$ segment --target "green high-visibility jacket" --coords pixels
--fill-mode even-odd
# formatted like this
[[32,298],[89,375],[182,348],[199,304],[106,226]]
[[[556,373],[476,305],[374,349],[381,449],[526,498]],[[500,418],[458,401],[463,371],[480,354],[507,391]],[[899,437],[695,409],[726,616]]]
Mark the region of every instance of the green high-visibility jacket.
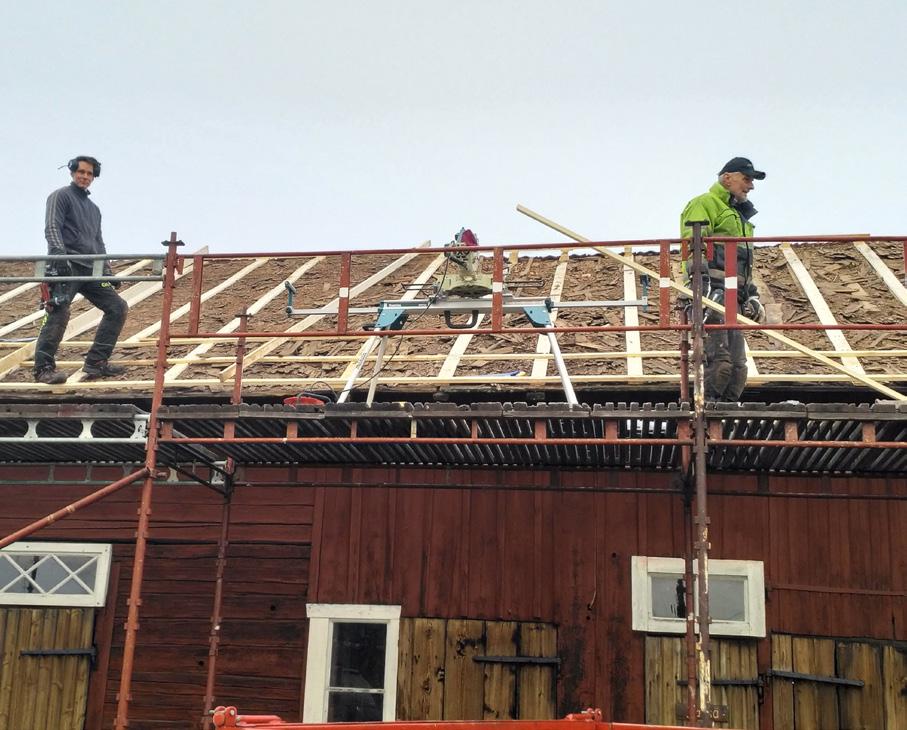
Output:
[[[717,181],[706,193],[692,199],[683,210],[680,221],[681,237],[692,238],[692,229],[685,222],[708,221],[702,232],[705,236],[753,237],[754,227],[747,217],[756,214],[752,205],[736,206],[732,205],[731,194]],[[758,295],[752,279],[753,257],[754,250],[751,242],[737,242],[737,255],[738,298]],[[712,286],[724,286],[724,270],[725,266],[724,245],[716,243],[713,247],[713,256],[707,261],[708,273],[712,281]]]

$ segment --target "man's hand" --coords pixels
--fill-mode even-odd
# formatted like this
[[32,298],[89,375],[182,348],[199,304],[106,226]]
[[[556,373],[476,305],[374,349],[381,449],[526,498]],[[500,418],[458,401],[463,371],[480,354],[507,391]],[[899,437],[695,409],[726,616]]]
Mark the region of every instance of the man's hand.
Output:
[[68,261],[50,261],[45,269],[47,276],[73,276],[71,265]]
[[[113,277],[114,275],[110,266],[109,262],[105,262],[103,268],[103,275],[106,276]],[[118,291],[122,284],[122,281],[109,281],[104,283],[108,284]]]
[[754,296],[751,296],[745,300],[741,308],[741,313],[746,317],[753,320],[758,323],[763,323],[766,318],[766,313],[764,307],[758,297]]
[[[704,307],[703,319],[704,323],[708,324],[721,323],[723,320],[723,314],[708,307]],[[720,287],[710,288],[706,297],[707,298],[723,307],[725,303],[725,289]]]

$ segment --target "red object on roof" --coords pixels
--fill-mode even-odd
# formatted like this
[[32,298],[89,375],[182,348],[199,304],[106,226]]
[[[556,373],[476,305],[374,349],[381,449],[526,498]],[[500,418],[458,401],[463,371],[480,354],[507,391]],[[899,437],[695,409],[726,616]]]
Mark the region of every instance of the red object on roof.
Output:
[[300,394],[295,396],[288,397],[283,399],[283,404],[290,406],[298,406],[302,405],[311,406],[322,406],[326,403],[325,399],[320,397]]

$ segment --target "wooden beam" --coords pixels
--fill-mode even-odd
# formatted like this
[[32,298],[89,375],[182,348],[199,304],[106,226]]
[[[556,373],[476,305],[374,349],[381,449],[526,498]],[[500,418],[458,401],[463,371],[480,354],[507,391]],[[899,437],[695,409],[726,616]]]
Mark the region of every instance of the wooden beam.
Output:
[[[846,376],[871,388],[891,399],[905,401],[907,397],[864,374],[855,371],[829,358],[774,330],[759,330],[768,337],[791,347],[807,355]],[[517,210],[526,215],[574,240],[583,243],[591,243],[590,240],[519,204]],[[614,253],[605,247],[592,246],[599,252],[612,259],[626,264],[641,272],[657,278],[657,272],[636,262]],[[692,290],[671,280],[670,288],[692,298]],[[724,315],[724,307],[707,298],[702,303],[707,307]],[[745,324],[759,324],[739,314],[738,321]],[[810,376],[815,380],[815,375]],[[822,379],[827,379],[824,374]]]
[[747,365],[747,376],[748,380],[757,376],[758,376],[759,372],[756,365],[753,352],[750,348],[748,343],[744,341],[745,349],[745,353]]
[[[202,293],[200,302],[205,302],[223,291],[253,271],[270,261],[268,257],[257,258],[229,277],[210,289]],[[162,322],[158,321],[122,341],[124,344],[132,344],[159,331]],[[187,303],[172,311],[169,322],[173,323],[189,311],[191,303]]]
[[[380,384],[422,387],[431,387],[439,385],[513,385],[522,388],[548,384],[561,384],[559,376],[546,376],[542,378],[532,378],[528,376],[455,376],[448,378],[433,376],[389,376],[377,378]],[[148,392],[154,381],[149,379],[122,381],[86,381],[73,385],[48,386],[31,382],[0,382],[0,392],[35,393],[39,391],[62,392],[81,392],[86,389],[122,392]],[[573,383],[629,385],[679,382],[679,374],[650,374],[629,378],[626,374],[571,375]],[[317,384],[325,384],[341,389],[344,381],[336,377],[316,377],[244,378],[243,385],[251,387],[307,387]],[[172,390],[202,388],[213,391],[229,392],[233,385],[216,378],[181,379],[168,382],[165,387]],[[808,384],[816,382],[816,374],[761,374],[753,384],[780,383]],[[907,383],[907,372],[898,375],[868,374],[866,378],[878,383],[882,379],[893,382]],[[853,379],[849,374],[831,373],[822,376],[822,383],[847,383]]]
[[[401,257],[352,288],[349,293],[349,299],[355,297],[403,266],[420,254],[410,253]],[[244,368],[248,368],[263,357],[287,342],[287,338],[275,338],[264,343],[247,354],[244,360]],[[323,319],[328,314],[315,314],[307,317],[288,328],[286,332],[299,332],[304,331]],[[234,377],[235,364],[226,368],[218,375],[223,382]],[[340,297],[336,297],[323,308],[329,310],[338,306]],[[430,241],[425,241],[416,248],[423,248],[430,245]]]
[[[780,249],[798,285],[805,295],[813,308],[821,324],[826,325],[836,325],[837,322],[821,292],[805,266],[790,245],[786,242],[781,244]],[[835,350],[848,351],[852,349],[843,332],[837,329],[829,329],[824,331]],[[840,359],[844,365],[861,374],[866,374],[861,363],[855,356],[844,356]]]
[[[550,359],[550,341],[547,335],[539,335],[537,339],[536,356],[533,360],[531,371],[531,377],[541,377],[547,375],[548,364]],[[562,295],[569,258],[569,251],[561,250],[558,264],[554,272],[549,297],[554,304],[560,302]],[[551,314],[552,326],[556,322],[559,310],[555,309]]]
[[[347,364],[351,361],[348,355],[323,356],[318,355],[264,356],[259,362],[271,364]],[[504,361],[537,359],[551,361],[554,355],[517,351],[509,352],[463,354],[462,360],[479,360]],[[201,357],[191,357],[187,356],[167,357],[166,364],[225,365],[234,362],[235,356],[220,355]],[[581,361],[611,359],[625,359],[627,353],[620,351],[585,352],[561,353],[564,361]],[[756,350],[748,353],[754,358],[795,359],[809,359],[809,356],[793,350],[774,350],[768,351]],[[855,350],[851,352],[856,357],[891,358],[907,359],[907,350]],[[411,353],[406,356],[408,362],[438,362],[447,358],[447,354],[417,354]],[[118,358],[118,364],[134,366],[154,366],[156,359],[149,357]],[[675,359],[679,357],[679,351],[642,351],[639,357],[648,358]],[[79,367],[81,360],[57,360],[60,367]],[[845,354],[833,350],[817,351],[831,358]],[[71,346],[90,346],[90,341],[71,342]],[[22,366],[33,366],[33,361],[25,360]],[[365,361],[373,361],[377,358],[373,353]]]
[[[627,375],[638,376],[643,374],[642,360],[639,356],[641,349],[640,331],[625,331]],[[624,299],[633,300],[637,299],[636,272],[630,267],[624,264],[623,271]],[[624,322],[626,326],[639,326],[639,316],[637,306],[625,306],[624,311]],[[624,251],[625,258],[633,260],[632,246],[625,246]]]
[[[275,298],[286,292],[285,282],[281,281],[247,308],[247,314],[255,315]],[[323,255],[308,260],[298,267],[285,281],[293,283],[324,259]],[[190,359],[206,353],[218,344],[218,340],[205,339],[187,354]],[[167,370],[165,374],[165,382],[171,382],[176,380],[188,366],[188,364],[177,364]],[[217,331],[221,334],[227,334],[236,330],[240,324],[239,317],[235,317]]]
[[[441,378],[447,378],[453,376],[460,361],[472,340],[475,335],[469,334],[460,334],[455,339],[448,353],[445,357],[441,367],[436,377]],[[471,329],[479,329],[484,325],[485,314],[479,314],[476,323]]]
[[899,300],[901,304],[907,307],[907,287],[905,287],[887,265],[865,242],[855,241],[854,244],[856,249],[866,260],[883,281],[891,293]]
[[[441,264],[446,260],[444,254],[439,254],[419,275],[412,283],[414,287],[406,291],[400,299],[404,301],[411,301],[419,295],[421,287],[425,285]],[[341,375],[341,378],[345,380],[351,377],[357,362],[362,356],[364,352],[369,352],[375,345],[378,337],[369,337],[360,347],[355,355],[350,355],[351,359]]]

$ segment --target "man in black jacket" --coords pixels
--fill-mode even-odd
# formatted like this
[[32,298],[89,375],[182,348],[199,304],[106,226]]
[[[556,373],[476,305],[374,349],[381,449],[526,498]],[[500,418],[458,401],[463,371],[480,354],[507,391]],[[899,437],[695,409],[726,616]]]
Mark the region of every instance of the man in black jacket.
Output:
[[[110,377],[124,372],[126,368],[108,363],[126,318],[128,305],[116,292],[111,281],[56,282],[50,285],[51,296],[47,304],[47,315],[36,344],[34,375],[36,381],[50,385],[64,383],[68,375],[56,370],[55,356],[69,320],[71,299],[78,293],[104,312],[93,343],[86,356],[83,371],[90,378]],[[80,156],[68,162],[72,183],[51,193],[47,200],[45,233],[49,255],[84,254],[105,254],[106,250],[101,232],[101,212],[89,198],[89,186],[100,173],[100,164],[94,157]],[[52,262],[47,273],[58,276],[91,276],[91,261]],[[113,276],[109,266],[105,263],[104,274]]]

